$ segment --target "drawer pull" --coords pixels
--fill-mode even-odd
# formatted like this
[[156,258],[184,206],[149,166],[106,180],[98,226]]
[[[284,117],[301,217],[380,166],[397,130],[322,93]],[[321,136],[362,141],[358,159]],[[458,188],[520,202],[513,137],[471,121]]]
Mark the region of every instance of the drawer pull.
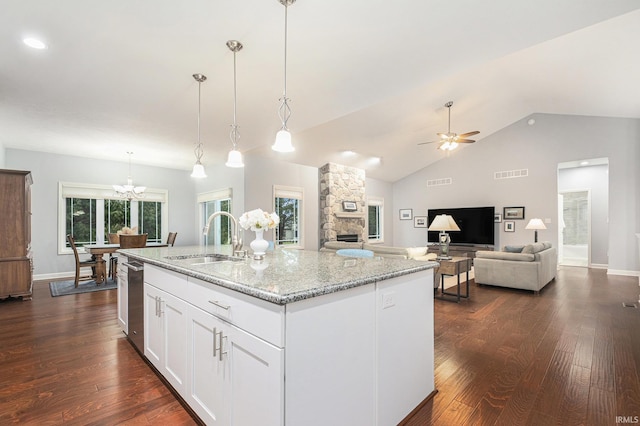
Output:
[[216,300],[209,300],[209,304],[210,303],[216,306],[225,310],[229,310],[230,309],[230,305],[226,305]]

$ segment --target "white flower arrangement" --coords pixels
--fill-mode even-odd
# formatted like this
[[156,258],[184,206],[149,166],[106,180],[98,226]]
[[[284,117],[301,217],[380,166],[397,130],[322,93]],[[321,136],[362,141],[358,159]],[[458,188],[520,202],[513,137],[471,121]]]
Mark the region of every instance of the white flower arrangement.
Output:
[[271,229],[275,228],[279,223],[279,216],[275,212],[270,214],[260,209],[256,209],[242,214],[239,219],[239,224],[243,229],[255,231]]

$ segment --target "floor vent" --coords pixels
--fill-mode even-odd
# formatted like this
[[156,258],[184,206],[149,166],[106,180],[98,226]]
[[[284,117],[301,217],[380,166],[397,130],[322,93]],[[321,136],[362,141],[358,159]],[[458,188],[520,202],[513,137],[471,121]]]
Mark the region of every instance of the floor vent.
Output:
[[452,183],[452,178],[442,178],[440,179],[436,179],[428,180],[427,182],[427,186],[429,187],[434,186],[438,186],[451,185]]
[[494,179],[498,180],[499,179],[505,179],[516,178],[527,177],[528,175],[528,169],[522,169],[518,170],[504,171],[495,172],[494,175]]
[[638,305],[635,303],[629,303],[623,302],[622,305],[623,307],[628,308],[638,308]]

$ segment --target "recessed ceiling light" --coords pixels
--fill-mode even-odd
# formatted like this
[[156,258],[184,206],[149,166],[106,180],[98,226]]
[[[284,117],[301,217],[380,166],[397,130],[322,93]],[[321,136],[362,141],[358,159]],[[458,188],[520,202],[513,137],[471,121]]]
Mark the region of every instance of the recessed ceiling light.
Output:
[[45,49],[48,47],[45,43],[38,39],[30,37],[22,39],[24,40],[22,41],[28,46],[35,49]]
[[581,167],[582,166],[586,166],[589,165],[589,162],[587,161],[584,161],[580,162]]
[[527,121],[528,125],[530,125],[530,126],[534,125],[536,121],[534,121],[536,120],[532,118]]
[[346,150],[341,154],[346,157],[352,157],[356,155],[356,152],[355,152],[351,150]]

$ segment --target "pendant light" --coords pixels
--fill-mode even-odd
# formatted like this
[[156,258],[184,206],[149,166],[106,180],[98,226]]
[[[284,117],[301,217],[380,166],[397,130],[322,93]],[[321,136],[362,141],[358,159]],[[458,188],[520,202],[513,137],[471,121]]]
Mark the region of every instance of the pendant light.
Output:
[[127,180],[127,184],[123,185],[113,185],[113,189],[117,192],[116,193],[119,197],[124,198],[130,201],[134,199],[144,198],[144,192],[146,189],[146,187],[140,186],[134,186],[131,176],[131,156],[134,152],[127,152],[129,159],[129,171]]
[[203,145],[200,138],[200,121],[201,99],[201,86],[202,82],[206,81],[207,77],[202,74],[193,74],[193,78],[198,82],[198,118],[197,122],[198,134],[198,138],[196,146],[194,150],[196,158],[196,162],[193,167],[191,177],[196,178],[206,178],[207,176],[205,172],[204,167],[201,163],[201,159],[203,154]]
[[289,130],[287,127],[287,122],[291,114],[291,110],[288,104],[289,98],[288,100],[286,91],[287,75],[286,71],[287,67],[287,17],[288,6],[292,5],[297,0],[278,0],[285,8],[285,29],[284,33],[285,37],[284,50],[284,88],[283,97],[280,99],[281,103],[278,113],[282,123],[282,128],[277,133],[275,142],[272,146],[272,150],[280,152],[290,152],[294,151],[291,141],[291,135]]
[[231,127],[230,137],[233,147],[231,151],[229,152],[226,166],[234,168],[239,168],[244,167],[244,165],[241,152],[237,150],[237,145],[239,137],[239,132],[236,118],[237,116],[237,95],[236,72],[236,53],[240,51],[243,47],[242,43],[236,40],[229,40],[226,44],[229,49],[233,52],[234,62],[234,101],[233,124]]

